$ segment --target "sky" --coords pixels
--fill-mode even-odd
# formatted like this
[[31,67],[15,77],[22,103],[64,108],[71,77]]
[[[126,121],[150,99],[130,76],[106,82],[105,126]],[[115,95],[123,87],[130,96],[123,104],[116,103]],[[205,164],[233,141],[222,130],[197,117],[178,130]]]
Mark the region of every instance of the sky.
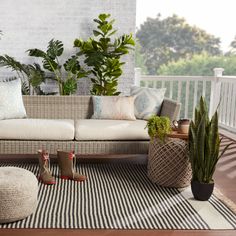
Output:
[[155,18],[159,12],[160,14],[161,12],[162,18],[175,14],[186,19],[187,22],[191,25],[195,25],[200,28],[213,35],[221,39],[221,47],[223,51],[227,51],[229,49],[228,47],[231,42],[236,34],[236,0],[137,0],[137,4],[136,25],[138,27],[145,21],[147,17]]

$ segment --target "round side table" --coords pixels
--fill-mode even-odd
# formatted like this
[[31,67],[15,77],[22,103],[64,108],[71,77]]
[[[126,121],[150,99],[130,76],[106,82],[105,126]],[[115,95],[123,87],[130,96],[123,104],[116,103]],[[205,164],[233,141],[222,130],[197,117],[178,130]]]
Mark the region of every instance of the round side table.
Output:
[[166,143],[162,143],[159,139],[155,139],[151,140],[149,145],[148,164],[148,177],[152,182],[165,187],[172,187],[181,188],[186,187],[190,184],[192,176],[192,172],[191,167],[189,160],[188,153],[188,143],[187,139],[188,135],[179,134],[176,132],[172,132],[166,139]]

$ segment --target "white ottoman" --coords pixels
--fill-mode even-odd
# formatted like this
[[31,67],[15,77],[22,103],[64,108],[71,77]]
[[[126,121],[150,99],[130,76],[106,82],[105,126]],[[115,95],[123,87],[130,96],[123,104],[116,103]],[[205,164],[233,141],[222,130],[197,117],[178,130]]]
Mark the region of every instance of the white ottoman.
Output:
[[38,181],[34,174],[31,172],[21,168],[11,167],[0,167],[0,223],[6,223],[15,221],[23,219],[28,216],[32,214],[35,210],[37,206]]

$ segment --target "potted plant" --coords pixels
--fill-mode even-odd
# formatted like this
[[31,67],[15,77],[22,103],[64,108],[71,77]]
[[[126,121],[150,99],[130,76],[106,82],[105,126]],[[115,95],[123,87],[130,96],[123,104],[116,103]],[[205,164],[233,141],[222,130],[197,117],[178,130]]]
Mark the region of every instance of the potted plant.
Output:
[[221,140],[220,141],[218,126],[218,114],[216,110],[214,114],[211,119],[209,119],[207,106],[205,100],[201,96],[199,105],[195,109],[195,114],[194,121],[191,121],[189,131],[189,155],[192,171],[192,176],[191,187],[193,195],[195,199],[204,201],[209,199],[213,191],[214,187],[214,183],[213,176],[217,163],[220,158],[224,153],[231,143],[225,147],[221,153],[219,152]]
[[168,134],[171,132],[171,123],[169,118],[164,116],[158,116],[154,115],[150,117],[145,128],[149,129],[147,130],[152,142],[155,139],[157,139],[161,141],[161,142],[165,142],[166,136]]
[[125,63],[120,61],[121,56],[128,54],[130,49],[132,49],[135,44],[133,39],[132,34],[128,35],[124,34],[120,36],[113,39],[111,36],[116,34],[117,30],[113,30],[113,24],[115,20],[109,20],[111,14],[100,14],[97,19],[93,20],[98,24],[97,29],[93,31],[94,38],[89,38],[86,42],[81,39],[75,39],[74,44],[75,47],[79,48],[78,56],[84,55],[85,57],[84,63],[92,70],[88,71],[94,75],[90,77],[92,84],[91,95],[118,95],[121,93],[117,89],[118,83],[118,79],[122,73],[122,67]]
[[[82,68],[78,60],[78,56],[74,55],[67,59],[67,60],[62,66],[59,61],[59,57],[63,54],[64,49],[63,44],[61,41],[53,39],[49,41],[48,46],[46,51],[41,50],[36,48],[27,50],[30,56],[42,58],[42,60],[43,68],[54,74],[54,76],[50,78],[56,81],[58,85],[59,89],[59,94],[62,95],[70,95],[76,92],[78,79],[86,76],[87,74]],[[64,77],[63,75],[65,71],[66,76]],[[64,72],[63,70],[64,67]]]

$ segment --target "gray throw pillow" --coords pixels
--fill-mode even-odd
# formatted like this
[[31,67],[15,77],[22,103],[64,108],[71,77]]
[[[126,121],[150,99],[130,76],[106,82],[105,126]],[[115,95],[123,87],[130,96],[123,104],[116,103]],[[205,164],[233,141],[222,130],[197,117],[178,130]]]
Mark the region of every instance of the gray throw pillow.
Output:
[[140,87],[136,86],[132,86],[131,88],[130,95],[135,97],[134,106],[135,117],[138,119],[142,119],[147,120],[153,115],[158,115],[160,112],[161,106],[164,99],[165,91],[166,93],[166,88],[157,89],[153,88]]

